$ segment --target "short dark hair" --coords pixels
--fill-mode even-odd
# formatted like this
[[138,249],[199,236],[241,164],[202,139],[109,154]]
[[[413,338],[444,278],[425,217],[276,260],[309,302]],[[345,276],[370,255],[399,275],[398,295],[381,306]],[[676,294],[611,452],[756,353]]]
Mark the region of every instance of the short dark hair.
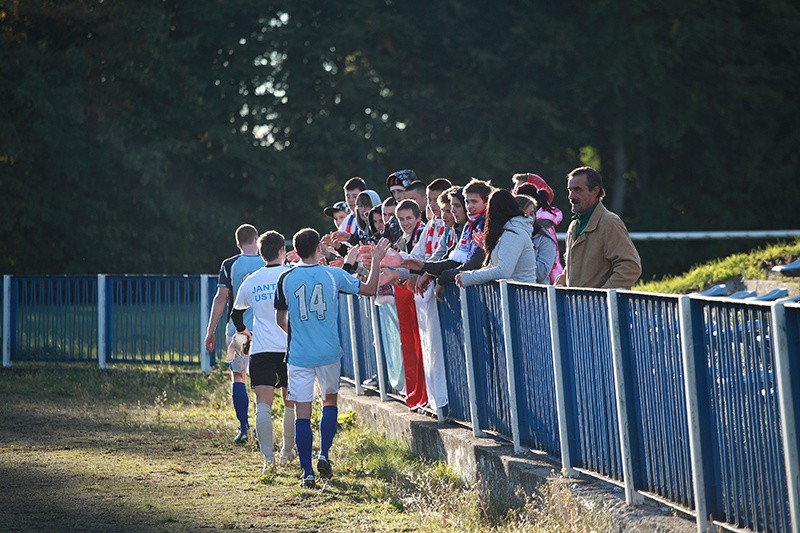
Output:
[[251,244],[255,242],[258,236],[258,232],[254,226],[249,224],[241,224],[237,229],[235,233],[236,240],[238,244],[242,245]]
[[424,197],[427,186],[423,181],[419,180],[413,180],[405,189],[406,192],[411,191],[419,191]]
[[296,251],[302,260],[313,256],[321,240],[318,232],[312,228],[304,228],[297,231],[293,238],[293,246]]
[[389,196],[383,201],[382,206],[385,207],[389,207],[398,205],[396,200],[393,196]]
[[272,261],[278,258],[279,251],[284,248],[285,242],[284,236],[276,231],[270,230],[260,235],[258,241],[258,245],[261,256],[266,261]]
[[427,187],[428,190],[442,192],[452,187],[452,183],[446,178],[441,178],[441,177],[433,180]]
[[456,193],[460,187],[456,186],[451,186],[445,190],[439,195],[437,199],[437,203],[441,206],[450,205],[452,200],[451,201],[452,195]]
[[345,182],[343,189],[347,191],[358,190],[363,191],[367,189],[366,184],[364,180],[360,177],[352,177]]
[[420,207],[415,200],[411,199],[405,199],[398,203],[396,208],[396,212],[402,210],[411,210],[415,218],[420,218],[421,214]]
[[603,185],[603,180],[601,174],[593,168],[588,166],[580,167],[573,170],[567,175],[567,179],[577,176],[582,174],[586,176],[587,182],[587,187],[590,191],[596,187],[600,187],[600,193],[599,198],[603,199],[606,194]]
[[478,194],[486,202],[493,190],[491,183],[487,181],[480,180],[476,178],[472,178],[463,189],[464,195],[469,194]]

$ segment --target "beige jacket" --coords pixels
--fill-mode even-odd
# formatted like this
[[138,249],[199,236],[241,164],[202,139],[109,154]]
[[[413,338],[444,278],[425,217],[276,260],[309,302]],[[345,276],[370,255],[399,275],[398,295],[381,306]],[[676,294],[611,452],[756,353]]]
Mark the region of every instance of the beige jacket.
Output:
[[565,268],[561,278],[569,287],[607,288],[630,289],[641,275],[641,262],[640,257],[630,238],[626,227],[619,217],[605,208],[601,201],[592,214],[584,231],[576,237],[577,220],[573,220],[568,230],[566,239]]

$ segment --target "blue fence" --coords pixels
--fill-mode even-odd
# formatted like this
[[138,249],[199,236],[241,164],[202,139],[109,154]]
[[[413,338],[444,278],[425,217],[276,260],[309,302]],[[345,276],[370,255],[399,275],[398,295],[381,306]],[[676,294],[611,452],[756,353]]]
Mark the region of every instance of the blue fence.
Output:
[[[695,513],[702,528],[714,522],[761,531],[794,531],[797,527],[798,480],[797,459],[798,385],[800,381],[800,304],[652,294],[505,284],[507,297],[497,283],[459,290],[448,286],[438,304],[446,368],[450,417],[477,430],[508,438],[521,450],[538,449],[560,458],[568,470],[573,467],[623,483],[630,503],[648,493]],[[369,299],[348,296],[358,313],[370,314]],[[774,369],[779,356],[788,379],[780,386]],[[367,345],[369,332],[360,328],[358,346]],[[775,308],[780,310],[781,331],[774,331]],[[791,413],[792,423],[783,420],[782,409]],[[378,353],[367,348],[364,354],[377,358]],[[358,354],[359,366],[369,364]],[[383,335],[379,326],[372,336]]]
[[212,276],[4,276],[3,289],[8,285],[8,297],[3,306],[3,318],[8,314],[8,329],[3,330],[4,364],[14,361],[56,362],[119,363],[159,363],[199,365],[203,357],[208,356],[209,364],[213,364],[217,353],[222,353],[225,345],[224,319],[220,321],[216,334],[217,348],[213,354],[206,354],[202,344],[210,308],[216,288]]
[[[438,303],[451,418],[474,428],[477,434],[487,431],[512,440],[517,450],[538,449],[557,457],[568,471],[574,467],[622,483],[630,503],[644,492],[694,511],[702,528],[714,522],[761,531],[794,531],[800,529],[800,482],[797,427],[800,420],[800,303],[787,300],[770,302],[701,296],[671,296],[622,291],[585,290],[502,283],[459,289],[447,287]],[[201,345],[215,288],[212,276],[5,276],[3,282],[3,360],[6,365],[14,361],[141,362],[197,365],[205,354]],[[375,305],[375,299],[343,295],[338,302],[343,353],[342,374],[364,387],[402,397],[402,370],[398,368],[399,344],[391,304]],[[220,324],[217,343],[222,346],[225,338]]]

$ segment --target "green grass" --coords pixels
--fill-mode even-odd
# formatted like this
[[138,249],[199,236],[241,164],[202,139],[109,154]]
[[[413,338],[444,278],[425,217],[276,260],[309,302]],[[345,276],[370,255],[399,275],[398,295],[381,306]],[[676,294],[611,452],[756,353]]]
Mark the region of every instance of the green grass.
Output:
[[[230,442],[237,428],[229,405],[229,379],[224,371],[210,373],[175,372],[167,368],[101,371],[93,368],[38,366],[0,371],[0,501],[0,524],[11,530],[148,530],[247,529],[283,531],[503,531],[604,531],[610,529],[604,515],[581,512],[563,479],[550,482],[536,498],[505,500],[484,489],[464,483],[445,464],[421,460],[400,443],[387,440],[358,422],[354,413],[342,413],[332,455],[336,476],[310,491],[298,488],[298,462],[262,476],[260,450],[252,443],[237,447]],[[272,414],[277,417],[282,409],[278,398]],[[276,442],[280,441],[281,423],[275,423]],[[558,501],[543,497],[553,491]],[[551,513],[546,506],[557,505]],[[318,406],[313,417],[318,422]]]
[[711,261],[693,268],[688,272],[678,276],[668,277],[661,280],[637,284],[633,289],[639,291],[665,293],[682,294],[703,290],[716,284],[723,283],[733,278],[740,278],[756,280],[762,280],[767,278],[767,274],[772,266],[790,262],[800,257],[800,238],[790,242],[770,245],[750,252],[737,254]]

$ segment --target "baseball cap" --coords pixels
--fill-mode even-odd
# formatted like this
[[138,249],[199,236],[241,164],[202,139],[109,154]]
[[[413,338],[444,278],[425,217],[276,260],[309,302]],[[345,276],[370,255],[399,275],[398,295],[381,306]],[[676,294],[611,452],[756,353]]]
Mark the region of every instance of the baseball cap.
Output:
[[417,179],[416,173],[410,169],[401,169],[389,175],[386,180],[386,185],[390,192],[394,190],[405,190],[409,184]]
[[342,211],[347,212],[348,210],[347,204],[343,201],[338,201],[331,206],[324,208],[323,213],[327,216],[333,218],[333,214],[337,211]]

